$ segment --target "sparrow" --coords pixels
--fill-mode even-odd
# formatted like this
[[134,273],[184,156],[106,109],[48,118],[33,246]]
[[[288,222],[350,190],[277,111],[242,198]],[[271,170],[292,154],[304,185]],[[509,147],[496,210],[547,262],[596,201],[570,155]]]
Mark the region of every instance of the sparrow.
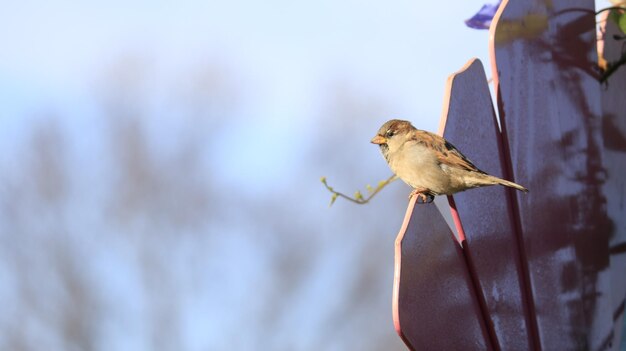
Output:
[[451,195],[468,189],[499,184],[519,190],[523,192],[529,192],[526,188],[518,184],[490,175],[479,169],[453,145],[442,137],[427,131],[417,129],[408,121],[394,119],[384,123],[370,143],[378,144],[384,157],[391,169],[397,176],[414,189],[408,197],[416,195],[425,203],[432,202],[435,195]]

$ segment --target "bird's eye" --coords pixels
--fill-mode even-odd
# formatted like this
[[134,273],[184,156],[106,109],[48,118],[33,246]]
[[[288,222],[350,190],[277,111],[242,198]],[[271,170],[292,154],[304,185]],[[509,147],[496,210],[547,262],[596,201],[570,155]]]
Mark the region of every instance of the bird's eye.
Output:
[[394,135],[394,131],[390,129],[390,130],[387,131],[385,135],[388,138],[392,137]]

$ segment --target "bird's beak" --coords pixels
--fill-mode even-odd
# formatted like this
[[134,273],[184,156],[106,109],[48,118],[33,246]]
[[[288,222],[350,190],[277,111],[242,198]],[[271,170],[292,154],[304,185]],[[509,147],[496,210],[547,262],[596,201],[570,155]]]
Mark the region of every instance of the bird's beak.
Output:
[[376,135],[371,141],[371,143],[381,145],[379,144],[383,144],[387,143],[387,139],[384,137],[380,135]]

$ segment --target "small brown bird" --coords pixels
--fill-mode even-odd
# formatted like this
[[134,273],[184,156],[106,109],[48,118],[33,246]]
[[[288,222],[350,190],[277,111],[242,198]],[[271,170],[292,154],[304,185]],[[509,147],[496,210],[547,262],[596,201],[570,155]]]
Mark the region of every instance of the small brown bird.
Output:
[[429,132],[417,129],[409,121],[395,120],[387,121],[381,128],[371,142],[379,145],[383,155],[394,173],[406,183],[414,189],[409,196],[418,195],[423,203],[432,202],[435,195],[449,195],[472,188],[499,184],[525,192],[529,192],[526,188],[520,185],[488,174],[480,170],[450,143],[440,136]]

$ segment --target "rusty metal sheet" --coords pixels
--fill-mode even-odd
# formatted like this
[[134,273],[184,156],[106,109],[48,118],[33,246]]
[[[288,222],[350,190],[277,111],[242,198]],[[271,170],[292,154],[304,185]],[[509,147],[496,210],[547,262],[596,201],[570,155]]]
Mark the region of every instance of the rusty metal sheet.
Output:
[[602,191],[603,164],[602,153],[600,88],[594,68],[595,54],[595,13],[593,0],[513,1],[504,0],[491,28],[492,47],[495,64],[493,71],[500,116],[502,122],[505,148],[510,151],[510,173],[516,181],[530,188],[530,194],[515,195],[524,260],[528,266],[530,290],[536,318],[533,322],[541,348],[546,350],[607,349],[612,337],[612,310],[610,300],[608,245],[610,230],[607,226],[606,198]]
[[[626,295],[626,215],[626,205],[624,201],[626,194],[626,67],[622,67],[610,76],[602,89],[602,135],[604,150],[604,165],[606,172],[606,180],[603,187],[611,232],[610,243],[610,263],[612,298],[612,314],[614,322],[613,330],[615,334],[614,349],[618,350],[621,339],[624,346],[625,344],[622,325],[625,317],[624,310]],[[604,52],[604,57],[610,62],[618,61],[624,51],[623,42],[613,39],[613,35],[622,33],[612,21],[605,21],[606,29]]]
[[[495,186],[467,191],[454,195],[455,204],[466,240],[463,246],[468,259],[468,264],[478,288],[478,295],[484,309],[488,327],[495,345],[502,350],[531,350],[532,340],[529,329],[528,310],[523,285],[525,274],[521,263],[512,206],[512,198],[505,187]],[[484,69],[480,61],[473,58],[459,72],[451,76],[448,80],[441,126],[444,130],[443,136],[465,154],[474,164],[487,173],[502,177],[505,171],[500,134]]]
[[461,249],[438,209],[434,204],[415,204],[417,197],[413,197],[409,204],[402,228],[397,236],[396,245],[393,302],[394,324],[398,333],[410,349],[429,350],[490,350],[491,346],[478,303]]

